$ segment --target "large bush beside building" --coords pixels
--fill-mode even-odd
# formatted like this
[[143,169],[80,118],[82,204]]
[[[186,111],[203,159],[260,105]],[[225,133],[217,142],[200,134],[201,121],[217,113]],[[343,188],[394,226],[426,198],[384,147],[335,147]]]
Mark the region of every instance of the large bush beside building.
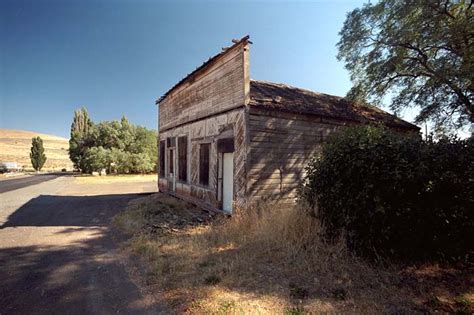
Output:
[[335,136],[323,146],[321,154],[314,158],[307,168],[307,178],[300,192],[301,198],[313,205],[317,214],[330,232],[329,238],[345,233],[349,246],[359,254],[371,257],[385,257],[414,260],[431,258],[464,260],[472,259],[474,226],[474,139],[458,140],[460,139],[423,140],[419,137],[396,133],[381,127],[369,126],[350,127],[341,134]]

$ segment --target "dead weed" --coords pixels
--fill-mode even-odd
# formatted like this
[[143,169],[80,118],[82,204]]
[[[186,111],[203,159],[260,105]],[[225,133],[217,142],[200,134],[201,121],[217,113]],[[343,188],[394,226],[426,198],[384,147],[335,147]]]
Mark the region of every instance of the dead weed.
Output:
[[[238,211],[230,218],[220,215],[209,214],[175,198],[159,194],[135,200],[128,210],[115,217],[115,223],[124,230],[133,235],[127,246],[131,253],[142,257],[148,266],[145,284],[156,287],[159,299],[175,313],[204,313],[223,314],[246,313],[270,314],[337,313],[407,313],[445,310],[437,300],[435,305],[426,298],[425,287],[416,282],[410,282],[411,271],[403,274],[395,267],[374,267],[352,256],[348,251],[342,239],[331,243],[326,242],[322,236],[323,229],[318,220],[308,215],[300,207],[282,208],[275,205],[268,205],[246,211]],[[472,309],[472,287],[466,286],[456,295],[458,300],[453,309],[464,311]]]

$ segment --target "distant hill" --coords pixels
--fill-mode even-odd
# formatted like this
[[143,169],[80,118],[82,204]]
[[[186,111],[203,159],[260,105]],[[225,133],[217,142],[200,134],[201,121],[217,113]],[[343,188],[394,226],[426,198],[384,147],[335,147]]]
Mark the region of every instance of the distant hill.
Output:
[[69,144],[68,139],[52,135],[44,134],[28,131],[20,130],[4,129],[0,128],[0,161],[10,161],[15,162],[26,169],[32,169],[31,162],[29,156],[32,138],[38,136],[42,138],[47,159],[43,170],[56,170],[58,171],[64,168],[71,170],[73,166],[69,158],[68,153]]

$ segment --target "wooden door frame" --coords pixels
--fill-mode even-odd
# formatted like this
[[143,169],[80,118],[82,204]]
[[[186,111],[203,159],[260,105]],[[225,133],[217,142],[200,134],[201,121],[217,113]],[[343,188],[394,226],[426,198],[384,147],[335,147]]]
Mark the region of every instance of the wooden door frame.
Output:
[[222,168],[221,189],[221,199],[220,203],[221,207],[220,207],[222,210],[227,212],[229,210],[224,210],[224,189],[223,180],[225,175],[224,162],[224,155],[227,154],[232,154],[232,185],[231,208],[230,213],[232,213],[234,209],[233,208],[234,199],[235,193],[234,185],[235,173],[234,171],[235,167],[235,160],[234,162],[235,151],[231,151],[233,152],[221,152],[222,162]]

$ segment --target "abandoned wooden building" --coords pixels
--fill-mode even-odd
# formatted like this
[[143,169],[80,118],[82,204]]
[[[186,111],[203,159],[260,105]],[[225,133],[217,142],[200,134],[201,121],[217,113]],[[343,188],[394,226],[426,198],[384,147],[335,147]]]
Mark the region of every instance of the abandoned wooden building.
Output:
[[408,132],[418,132],[419,128],[375,107],[351,103],[343,98],[269,82],[249,80],[249,36],[238,40],[233,40],[233,45],[211,58],[175,85],[155,102],[159,107],[159,190],[189,201],[205,208],[230,212],[237,207],[244,208],[255,202],[268,199],[286,203],[294,202],[297,188],[304,175],[304,168],[311,157],[319,150],[321,145],[329,135],[349,125],[379,122],[389,127]]

